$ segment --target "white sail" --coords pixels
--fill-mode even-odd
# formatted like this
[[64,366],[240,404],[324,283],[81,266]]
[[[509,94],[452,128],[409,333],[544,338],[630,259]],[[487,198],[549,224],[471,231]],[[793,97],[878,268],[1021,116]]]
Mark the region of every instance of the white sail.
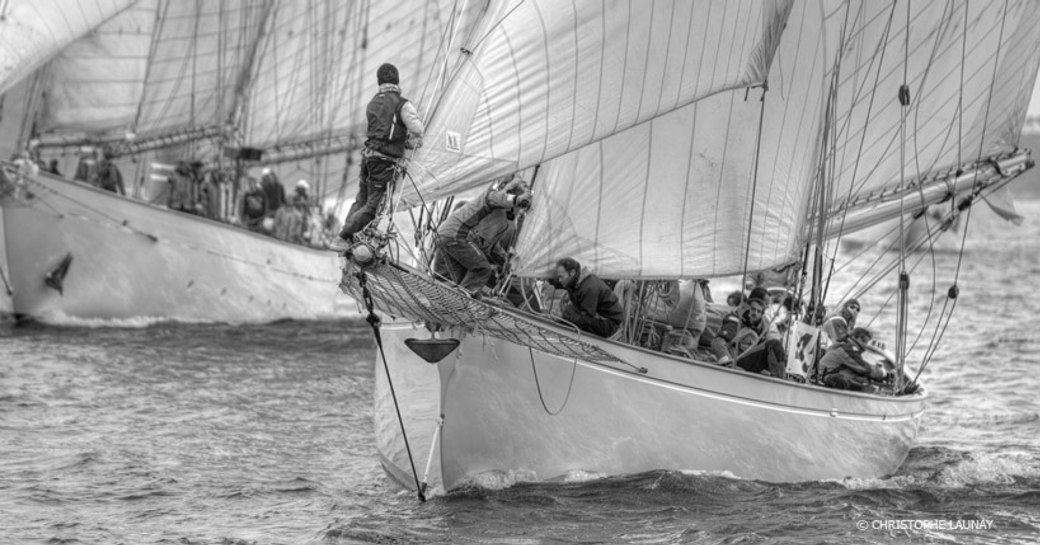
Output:
[[136,2],[136,0],[99,0],[74,4],[61,0],[10,0],[0,4],[0,95],[41,66],[64,47]]
[[[757,185],[753,168],[759,102],[743,100],[743,91],[704,98],[693,105],[547,163],[518,247],[523,275],[543,276],[558,257],[572,256],[606,276],[644,278],[723,275],[774,267],[795,260],[805,239],[820,150],[828,154],[825,188],[830,208],[827,236],[837,236],[899,215],[900,206],[871,204],[872,192],[890,191],[900,186],[899,106],[896,96],[903,77],[905,12],[876,2],[827,2],[798,6],[782,38],[766,95]],[[917,136],[907,144],[906,177],[911,179],[983,157],[1015,148],[1040,56],[1040,6],[1032,2],[1008,3],[1002,33],[1004,7],[958,3],[912,4],[907,72],[913,100],[908,111],[907,134]],[[839,80],[832,128],[836,143],[824,142],[821,118],[834,75]],[[963,136],[957,134],[961,46],[966,46]],[[846,199],[860,202],[854,221],[845,222]],[[970,8],[967,42],[961,43],[965,7]],[[921,203],[907,198],[906,214]]]
[[[432,113],[424,146],[414,157],[412,173],[421,197],[426,200],[467,190],[495,176],[533,166],[723,90],[762,83],[792,4],[787,1],[665,1],[646,4],[584,0],[569,3],[552,0],[514,0],[493,3],[472,41],[463,44],[464,63]],[[404,187],[405,198],[418,203],[419,197],[409,184]]]
[[239,87],[249,76],[252,61],[272,2],[180,2],[169,0],[142,0],[140,5],[99,28],[98,32],[73,44],[58,57],[48,74],[44,104],[45,115],[39,128],[43,132],[66,134],[95,134],[133,132],[139,137],[177,132],[203,126],[221,126],[230,119]]
[[283,145],[334,137],[363,141],[365,124],[364,106],[377,89],[375,71],[384,62],[397,64],[406,96],[419,104],[433,72],[443,61],[446,29],[465,26],[483,6],[474,2],[464,15],[458,2],[414,0],[403,2],[314,2],[307,0],[228,0],[220,2],[180,2],[172,0],[143,0],[65,49],[50,66],[43,86],[44,110],[38,129],[54,136],[121,136],[128,131],[142,138],[213,127],[239,145],[270,149]]
[[[535,205],[526,218],[518,248],[522,275],[544,276],[558,257],[571,256],[607,277],[654,278],[716,276],[766,268],[794,260],[802,243],[808,199],[815,173],[826,76],[831,65],[843,17],[837,1],[825,4],[796,3],[776,54],[763,107],[761,90],[723,92],[544,164],[535,186]],[[755,166],[758,126],[761,115],[763,129],[757,176]]]
[[[845,44],[836,107],[836,144],[829,152],[835,170],[830,188],[832,234],[842,233],[841,218],[846,212],[845,205],[859,200],[867,206],[884,192],[898,192],[905,184],[931,173],[1013,150],[1017,146],[1040,61],[1040,3],[1029,0],[1009,0],[1005,2],[910,2],[909,20],[905,3],[858,2],[851,4],[849,36]],[[901,156],[901,106],[896,98],[905,73],[911,100],[906,112],[905,158]],[[899,216],[899,207],[879,207],[877,214],[860,214],[859,229]],[[913,187],[904,204],[916,206]]]
[[43,84],[46,98],[43,102],[39,128],[45,130],[58,127],[71,132],[94,133],[129,129],[134,122],[144,89],[148,58],[156,23],[159,0],[139,0],[135,4],[101,25],[88,35],[72,43],[52,59],[46,72]]
[[[434,70],[445,54],[442,42],[456,20],[453,15],[460,4],[449,1],[408,0],[397,2],[318,2],[280,1],[273,14],[275,23],[265,41],[255,81],[251,85],[244,139],[250,146],[267,147],[280,143],[308,141],[327,136],[353,136],[363,141],[367,122],[363,107],[377,91],[376,69],[383,63],[393,63],[399,70],[403,95],[421,106],[421,95]],[[469,10],[480,8],[475,1]]]

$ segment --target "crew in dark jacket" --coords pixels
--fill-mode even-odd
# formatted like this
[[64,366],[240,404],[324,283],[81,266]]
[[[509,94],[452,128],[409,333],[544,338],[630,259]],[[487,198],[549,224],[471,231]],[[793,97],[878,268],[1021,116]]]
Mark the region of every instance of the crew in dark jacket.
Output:
[[857,327],[842,341],[832,345],[820,361],[819,365],[824,385],[833,388],[858,391],[873,390],[870,380],[883,380],[888,373],[881,367],[872,365],[863,359],[864,346],[871,341],[872,335],[866,328]]
[[271,215],[275,214],[286,202],[286,196],[284,187],[274,172],[267,168],[262,171],[261,182],[261,187],[265,194],[265,198],[267,205],[267,213]]
[[551,284],[568,292],[569,304],[562,306],[562,318],[572,323],[582,330],[603,337],[610,337],[619,329],[624,317],[624,311],[613,291],[598,277],[583,269],[577,261],[571,258],[561,258],[556,265],[556,279],[549,280]]
[[456,210],[438,227],[434,239],[437,249],[437,256],[434,263],[434,271],[442,277],[455,283],[477,298],[494,273],[494,268],[483,250],[471,238],[471,232],[484,220],[496,210],[502,209],[525,208],[530,206],[531,198],[522,179],[514,178],[503,185],[495,184],[484,193]]
[[115,154],[111,149],[106,148],[102,153],[102,157],[97,164],[97,180],[96,185],[101,189],[126,196],[126,191],[122,175],[116,166],[113,161]]

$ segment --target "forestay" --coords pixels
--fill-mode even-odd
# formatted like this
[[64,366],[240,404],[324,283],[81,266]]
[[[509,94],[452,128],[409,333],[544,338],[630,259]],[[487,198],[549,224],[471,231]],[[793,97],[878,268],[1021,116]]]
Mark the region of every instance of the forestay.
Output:
[[[538,164],[718,92],[762,83],[791,8],[791,1],[723,0],[695,2],[676,0],[642,4],[618,1],[582,0],[567,3],[554,0],[512,0],[493,3],[470,41],[461,44],[459,55],[466,55],[459,72],[449,79],[443,97],[431,114],[425,146],[414,156],[412,174],[422,198],[428,200],[460,192],[486,182],[491,178]],[[404,187],[405,199],[418,204],[420,195],[409,184]]]

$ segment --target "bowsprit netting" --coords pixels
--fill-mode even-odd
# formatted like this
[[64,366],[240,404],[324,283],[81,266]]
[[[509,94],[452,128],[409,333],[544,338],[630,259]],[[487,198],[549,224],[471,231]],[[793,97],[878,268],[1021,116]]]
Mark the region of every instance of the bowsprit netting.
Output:
[[578,333],[573,337],[556,331],[518,313],[477,300],[458,290],[411,271],[384,263],[379,263],[360,269],[348,259],[340,286],[343,291],[360,301],[363,297],[358,275],[359,271],[366,276],[367,286],[377,309],[390,315],[439,325],[444,328],[468,330],[561,357],[581,359],[600,362],[621,362],[621,360],[591,343],[582,341]]

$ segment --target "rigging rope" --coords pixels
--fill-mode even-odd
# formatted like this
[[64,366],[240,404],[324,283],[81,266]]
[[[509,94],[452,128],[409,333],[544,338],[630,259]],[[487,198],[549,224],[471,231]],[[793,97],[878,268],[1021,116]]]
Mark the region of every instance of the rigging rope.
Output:
[[[898,372],[896,379],[896,389],[900,390],[903,385],[906,352],[907,312],[908,304],[909,276],[905,266],[906,256],[905,225],[905,191],[900,193],[899,202],[900,206],[899,221],[899,266],[896,323],[896,354]],[[906,26],[904,32],[904,47],[903,80],[898,91],[898,97],[900,105],[900,184],[906,184],[906,161],[905,157],[906,149],[906,128],[907,110],[910,105],[910,90],[907,82],[908,76],[909,52],[909,30],[911,19],[910,4],[908,0],[906,14]]]
[[4,271],[2,266],[0,266],[0,280],[2,280],[5,288],[6,293],[9,297],[13,295],[13,291]]
[[420,483],[399,405],[385,353],[379,328],[381,320],[375,312],[373,300],[367,284],[367,275],[363,270],[359,270],[356,275],[360,286],[362,290],[363,300],[368,312],[366,320],[372,328],[375,341],[379,350],[395,409],[396,414],[415,483],[418,498],[421,502],[425,502],[424,488]]
[[533,349],[528,347],[531,365],[537,392],[542,406],[545,412],[550,416],[556,416],[562,412],[567,405],[570,397],[576,373],[577,363],[577,357],[572,358],[572,370],[564,400],[559,408],[555,411],[551,411],[547,406],[541,387],[533,354]]
[[[865,119],[870,121],[878,89],[880,88],[881,74],[887,44],[894,17],[895,5],[893,3],[883,34],[876,47],[875,51],[870,60],[870,65],[877,59],[877,68],[869,100]],[[849,185],[849,191],[845,201],[850,203],[856,186],[856,178],[863,153],[867,132],[864,127],[854,163]],[[821,300],[825,299],[829,291],[830,282],[836,272],[834,268],[839,248],[839,244],[835,244],[831,256],[831,268],[826,277],[821,296]],[[847,210],[842,216],[836,239],[840,240],[844,232],[847,216]],[[846,10],[846,25],[848,17],[848,4]],[[843,26],[843,36],[846,31]],[[853,103],[859,102],[854,98]],[[853,116],[849,116],[850,122]]]
[[[949,311],[945,323],[942,323],[942,313],[937,324],[938,334],[933,336],[932,341],[926,351],[925,358],[915,377],[915,381],[927,366],[935,352],[948,327],[957,304],[959,293],[958,283],[971,216],[971,204],[976,196],[976,187],[978,180],[977,170],[973,180],[972,190],[968,197],[958,205],[958,209],[967,208],[964,226],[953,283],[949,289],[946,303],[949,303]],[[989,119],[990,110],[1003,42],[1007,16],[1008,1],[1005,0],[1003,10],[996,52],[994,58],[994,66],[988,93],[977,157],[980,161],[984,152],[985,137]],[[966,40],[968,20],[967,6],[965,3],[965,17],[963,33],[961,68],[961,88],[963,89],[964,64],[966,56]],[[963,112],[959,111],[959,138],[964,138],[960,124]],[[961,146],[957,148],[959,155]],[[959,100],[959,110],[962,103]],[[944,311],[948,305],[944,304]],[[939,323],[943,324],[939,330]]]
[[763,127],[764,123],[765,107],[765,98],[768,91],[768,81],[763,81],[762,88],[762,94],[760,98],[760,113],[756,139],[756,143],[754,159],[753,175],[750,202],[750,211],[748,217],[747,235],[746,239],[741,286],[743,290],[747,282],[747,277],[748,265],[753,224],[757,190]]

